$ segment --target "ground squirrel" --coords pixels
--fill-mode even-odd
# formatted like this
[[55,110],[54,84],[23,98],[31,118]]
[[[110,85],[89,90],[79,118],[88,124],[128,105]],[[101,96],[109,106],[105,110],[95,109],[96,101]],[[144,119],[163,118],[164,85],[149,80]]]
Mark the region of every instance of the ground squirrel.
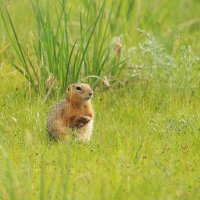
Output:
[[89,85],[81,83],[76,83],[78,84],[70,84],[66,92],[66,99],[59,102],[54,106],[49,115],[47,122],[47,129],[51,137],[55,139],[63,138],[67,137],[69,133],[69,129],[73,129],[72,130],[77,132],[78,139],[83,139],[81,140],[89,141],[92,133],[93,125],[94,114],[93,109],[91,103],[91,99],[93,96],[93,92]]

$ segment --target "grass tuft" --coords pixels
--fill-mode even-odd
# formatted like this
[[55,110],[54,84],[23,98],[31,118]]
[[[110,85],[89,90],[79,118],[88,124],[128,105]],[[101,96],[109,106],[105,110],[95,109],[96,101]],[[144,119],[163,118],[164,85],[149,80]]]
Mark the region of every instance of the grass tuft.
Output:
[[[28,52],[33,46],[28,46],[26,50],[26,45],[21,42],[17,33],[16,29],[6,6],[4,8],[5,11],[1,10],[1,14],[5,27],[16,53],[16,54],[19,59],[20,65],[13,63],[13,65],[27,80],[33,89],[41,94],[50,93],[55,86],[60,93],[63,93],[69,83],[83,81],[87,76],[87,81],[95,88],[104,75],[115,77],[115,75],[119,74],[119,66],[124,62],[120,62],[110,57],[110,49],[108,37],[108,28],[112,11],[112,7],[107,18],[105,11],[106,1],[104,1],[100,4],[95,4],[95,6],[91,8],[87,6],[84,11],[80,11],[80,22],[77,34],[72,34],[71,29],[73,30],[70,19],[70,12],[67,8],[67,2],[63,0],[58,3],[53,4],[55,8],[54,10],[49,10],[51,9],[48,1],[45,2],[45,10],[38,1],[31,2],[34,14],[34,19],[36,23],[36,28],[37,32],[34,35],[33,51]],[[52,17],[51,12],[56,12],[55,17]],[[106,25],[104,23],[106,17]]]

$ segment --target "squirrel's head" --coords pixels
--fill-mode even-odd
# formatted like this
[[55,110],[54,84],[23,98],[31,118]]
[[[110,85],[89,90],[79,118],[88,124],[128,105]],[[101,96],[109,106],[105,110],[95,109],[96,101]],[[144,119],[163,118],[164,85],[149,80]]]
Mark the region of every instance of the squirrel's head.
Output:
[[87,101],[90,100],[93,96],[93,92],[89,85],[87,84],[81,83],[77,83],[75,84],[71,84],[69,85],[67,90],[66,93],[67,99],[73,99],[71,100],[79,102],[83,101]]

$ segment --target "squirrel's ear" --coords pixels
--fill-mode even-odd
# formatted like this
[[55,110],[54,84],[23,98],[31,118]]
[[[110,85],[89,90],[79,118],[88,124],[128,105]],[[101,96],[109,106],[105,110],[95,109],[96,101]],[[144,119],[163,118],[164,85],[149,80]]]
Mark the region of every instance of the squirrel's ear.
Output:
[[67,89],[66,92],[66,96],[69,97],[71,96],[72,92],[72,90],[73,84],[70,84]]
[[70,92],[71,88],[71,83],[67,88],[66,93]]
[[74,84],[69,84],[67,90],[68,92],[71,88],[72,91],[72,88],[76,85]]

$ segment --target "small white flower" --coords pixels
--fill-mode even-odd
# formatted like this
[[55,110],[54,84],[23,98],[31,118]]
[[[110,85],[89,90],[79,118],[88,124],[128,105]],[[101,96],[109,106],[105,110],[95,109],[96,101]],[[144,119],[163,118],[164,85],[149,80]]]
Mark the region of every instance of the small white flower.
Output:
[[15,117],[11,117],[14,122],[17,123],[17,119]]
[[41,113],[37,112],[37,118],[39,118],[40,114]]

